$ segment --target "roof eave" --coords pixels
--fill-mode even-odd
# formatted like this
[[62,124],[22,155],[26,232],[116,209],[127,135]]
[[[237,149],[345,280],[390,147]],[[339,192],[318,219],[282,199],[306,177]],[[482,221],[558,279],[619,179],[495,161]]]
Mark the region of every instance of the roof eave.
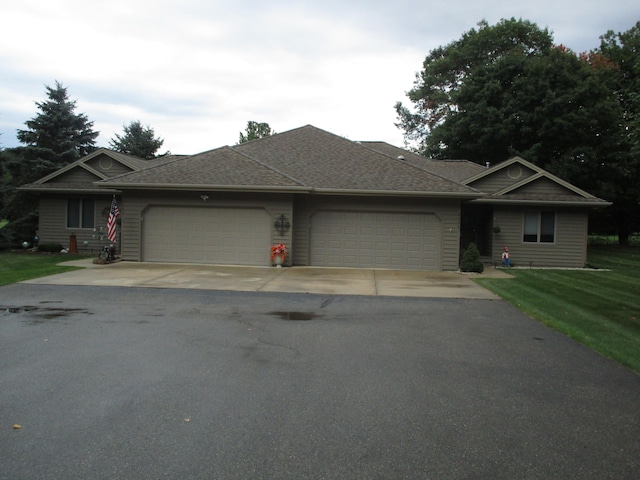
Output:
[[522,205],[541,206],[559,206],[582,207],[605,207],[609,206],[613,203],[603,200],[595,201],[591,200],[585,201],[561,201],[539,200],[514,200],[502,199],[481,198],[472,200],[473,203],[494,204]]
[[97,194],[116,193],[120,193],[120,190],[112,188],[101,188],[89,187],[69,188],[68,187],[62,188],[33,187],[26,186],[16,187],[16,190],[34,193],[48,193],[67,194],[71,193],[78,194]]
[[112,184],[103,186],[104,184],[96,183],[101,188],[116,188],[120,190],[152,190],[183,191],[222,191],[245,192],[285,192],[298,191],[305,192],[311,190],[307,187],[301,186],[284,186],[262,185],[221,185],[199,184],[156,184],[142,183]]
[[[332,195],[349,195],[364,196],[368,195],[381,196],[401,196],[475,199],[485,195],[477,192],[449,192],[415,191],[379,190],[314,188],[303,186],[281,186],[259,185],[250,186],[244,185],[171,184],[154,184],[144,183],[132,184],[109,184],[109,188],[116,188],[122,190],[137,190],[200,191],[218,191],[251,192],[308,193]],[[95,183],[102,188],[107,188],[106,184]]]
[[357,189],[341,189],[319,188],[313,188],[312,192],[317,194],[338,195],[357,195],[364,196],[368,195],[381,196],[400,196],[453,198],[459,198],[470,199],[479,198],[485,194],[474,192],[444,192],[422,191],[379,190]]

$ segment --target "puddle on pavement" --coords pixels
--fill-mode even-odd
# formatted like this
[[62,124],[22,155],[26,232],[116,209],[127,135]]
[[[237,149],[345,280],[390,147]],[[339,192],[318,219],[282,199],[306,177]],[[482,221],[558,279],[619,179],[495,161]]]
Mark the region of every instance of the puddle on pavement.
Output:
[[0,311],[5,311],[8,313],[15,314],[28,313],[32,315],[30,319],[32,323],[41,323],[47,320],[52,320],[57,319],[78,313],[85,314],[92,314],[88,310],[76,308],[64,308],[46,307],[28,306],[12,307],[0,306]]
[[282,320],[293,321],[309,321],[322,316],[311,312],[285,311],[274,311],[269,313],[269,315],[279,316]]

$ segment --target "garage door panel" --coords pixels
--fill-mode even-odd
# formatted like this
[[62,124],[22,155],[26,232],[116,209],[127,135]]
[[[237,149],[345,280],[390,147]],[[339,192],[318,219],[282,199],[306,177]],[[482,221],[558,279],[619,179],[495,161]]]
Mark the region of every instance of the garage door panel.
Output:
[[270,215],[262,209],[153,206],[144,214],[142,248],[144,261],[156,261],[160,262],[268,265],[269,261],[270,227]]
[[340,266],[438,270],[440,266],[440,246],[441,230],[440,223],[435,215],[403,212],[360,212],[338,211],[319,211],[311,218],[310,265],[327,266]]

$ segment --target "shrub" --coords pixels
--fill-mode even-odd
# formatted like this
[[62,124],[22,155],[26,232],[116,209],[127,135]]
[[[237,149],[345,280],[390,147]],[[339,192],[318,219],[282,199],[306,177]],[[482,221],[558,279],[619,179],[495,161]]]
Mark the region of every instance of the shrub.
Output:
[[480,260],[480,254],[478,249],[475,243],[470,243],[467,249],[463,253],[462,260],[460,266],[461,272],[473,272],[482,273],[484,269],[484,265]]
[[49,243],[40,243],[37,248],[37,251],[41,252],[52,253],[60,253],[63,249],[64,247],[59,243],[55,243],[51,242]]

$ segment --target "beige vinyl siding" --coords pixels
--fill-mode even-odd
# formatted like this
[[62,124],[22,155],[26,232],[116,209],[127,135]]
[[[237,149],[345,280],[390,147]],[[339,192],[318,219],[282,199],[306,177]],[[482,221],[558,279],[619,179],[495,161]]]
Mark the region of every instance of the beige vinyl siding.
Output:
[[[173,192],[166,193],[140,192],[123,192],[123,203],[126,207],[122,214],[122,260],[141,261],[143,257],[142,250],[142,233],[145,211],[154,206],[216,208],[258,208],[263,209],[271,215],[271,243],[284,243],[292,250],[292,231],[291,227],[282,237],[273,227],[275,220],[279,215],[284,214],[293,226],[291,200],[289,195],[255,195],[209,192]],[[206,201],[202,200],[201,195],[208,195]],[[286,263],[290,264],[289,256]],[[219,227],[224,229],[224,224]]]
[[573,192],[559,184],[547,178],[540,178],[510,193],[525,194],[559,195],[570,195],[576,198],[580,198]]
[[584,267],[586,260],[588,218],[587,209],[539,208],[530,207],[529,211],[555,211],[555,237],[553,243],[523,242],[524,213],[527,209],[520,207],[516,208],[500,207],[496,206],[494,210],[494,225],[500,226],[501,232],[493,235],[492,261],[499,264],[503,246],[508,246],[512,257],[512,262],[515,266],[562,267]]
[[458,270],[459,240],[460,202],[455,200],[410,199],[394,198],[381,199],[377,198],[355,197],[298,196],[294,203],[294,212],[293,233],[295,245],[293,252],[292,261],[294,265],[310,265],[310,229],[313,215],[317,212],[329,210],[351,212],[365,212],[369,211],[386,212],[423,213],[436,216],[440,226],[441,236],[439,240],[440,256],[438,262],[441,270]]
[[[532,170],[520,164],[516,164],[506,167],[486,177],[484,177],[468,185],[483,192],[492,193],[503,190],[511,185],[522,181],[536,173]],[[517,168],[520,168],[518,176],[518,172]]]
[[[97,254],[101,248],[109,243],[107,239],[94,238],[94,229],[88,228],[67,228],[67,197],[59,196],[49,196],[41,199],[39,203],[39,223],[38,234],[41,243],[60,243],[64,248],[69,248],[71,235],[75,235],[79,253],[88,254]],[[103,217],[102,212],[110,207],[112,197],[85,195],[80,195],[72,198],[85,198],[94,199],[95,204],[94,221],[95,228],[106,227],[107,219]],[[85,246],[84,241],[89,243]]]
[[67,182],[74,183],[82,183],[93,182],[98,181],[102,179],[82,168],[75,168],[71,170],[60,175],[53,179],[53,183]]
[[103,154],[88,161],[86,164],[95,170],[100,172],[108,176],[108,177],[112,177],[132,171],[130,168],[113,159],[107,155]]

